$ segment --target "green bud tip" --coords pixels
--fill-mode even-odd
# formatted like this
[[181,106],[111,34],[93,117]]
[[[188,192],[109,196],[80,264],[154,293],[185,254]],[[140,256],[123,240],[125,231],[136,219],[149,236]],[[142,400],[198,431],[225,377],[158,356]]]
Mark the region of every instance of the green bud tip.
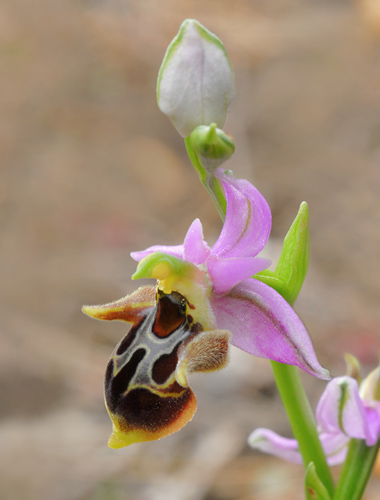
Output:
[[361,367],[359,362],[357,358],[349,353],[345,353],[344,356],[346,364],[346,371],[347,375],[355,379],[359,384],[361,381]]

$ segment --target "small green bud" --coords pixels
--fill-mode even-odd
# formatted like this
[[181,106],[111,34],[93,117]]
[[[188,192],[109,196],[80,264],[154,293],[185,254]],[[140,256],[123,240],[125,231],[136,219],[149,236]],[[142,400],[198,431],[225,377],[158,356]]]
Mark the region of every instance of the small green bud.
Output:
[[305,481],[305,496],[306,500],[332,500],[325,486],[317,475],[316,468],[313,462],[310,462],[306,470]]
[[210,125],[200,125],[194,129],[190,136],[190,142],[193,149],[196,153],[201,164],[208,172],[213,171],[232,156],[235,150],[235,144],[233,138],[217,127],[215,122]]

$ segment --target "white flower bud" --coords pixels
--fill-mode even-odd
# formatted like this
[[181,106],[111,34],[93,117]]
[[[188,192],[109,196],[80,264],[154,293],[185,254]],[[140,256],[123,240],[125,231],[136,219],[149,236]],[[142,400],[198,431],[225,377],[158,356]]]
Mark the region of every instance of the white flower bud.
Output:
[[222,128],[226,119],[228,107],[235,95],[234,73],[226,51],[220,39],[210,32],[195,20],[188,19],[183,22],[177,35],[169,45],[159,72],[157,86],[157,93],[158,105],[162,112],[168,116],[180,134],[184,137],[188,137],[197,126],[216,123],[218,128]]

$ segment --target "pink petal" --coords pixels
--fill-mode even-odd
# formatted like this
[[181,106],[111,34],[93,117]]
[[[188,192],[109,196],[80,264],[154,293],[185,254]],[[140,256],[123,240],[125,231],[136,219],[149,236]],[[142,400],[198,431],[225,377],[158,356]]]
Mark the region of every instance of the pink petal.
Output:
[[367,419],[368,429],[368,434],[366,442],[367,446],[371,446],[375,444],[379,438],[380,434],[380,416],[378,410],[370,404],[367,405],[364,401],[364,406]]
[[260,258],[243,258],[221,259],[213,255],[207,260],[207,268],[212,282],[214,294],[220,295],[228,293],[232,288],[245,279],[267,268],[271,264],[271,260]]
[[311,340],[303,324],[289,304],[272,288],[254,279],[247,279],[231,290],[229,294],[221,297],[213,296],[210,300],[217,322],[217,328],[230,330],[232,334],[232,344],[249,353],[258,356],[297,366],[309,373],[321,379],[329,379],[329,372],[320,365],[316,357]]
[[347,376],[335,378],[328,383],[321,397],[316,410],[316,415],[317,421],[322,430],[329,433],[342,433],[351,438],[364,439],[371,441],[366,414],[363,403],[360,398],[356,380]]
[[202,225],[199,219],[195,219],[191,225],[186,235],[184,243],[184,259],[197,265],[204,263],[210,253],[210,248],[204,240],[203,237],[203,230]]
[[[294,439],[285,438],[268,429],[260,428],[252,432],[248,439],[248,443],[251,447],[291,462],[301,464],[302,460],[297,441]],[[319,437],[329,465],[335,465],[343,463],[347,454],[347,447],[349,440],[343,433],[335,434],[321,433]]]
[[248,439],[248,443],[251,447],[294,463],[302,464],[302,458],[298,446],[298,442],[294,439],[287,439],[268,429],[263,428],[259,428],[252,432]]
[[329,465],[337,465],[343,463],[345,459],[347,454],[348,444],[350,440],[346,435],[340,432],[336,434],[326,433],[320,433],[319,437]]
[[220,235],[212,250],[213,254],[223,258],[246,257],[254,257],[263,249],[269,237],[271,226],[271,212],[268,204],[259,191],[250,183],[246,180],[239,179],[235,179],[231,176],[224,173],[223,169],[219,168],[215,175],[223,182],[227,203],[227,210],[225,222]]
[[135,261],[140,262],[143,258],[152,253],[159,251],[179,258],[183,258],[184,246],[182,245],[172,246],[156,245],[148,248],[142,251],[137,251],[129,253]]

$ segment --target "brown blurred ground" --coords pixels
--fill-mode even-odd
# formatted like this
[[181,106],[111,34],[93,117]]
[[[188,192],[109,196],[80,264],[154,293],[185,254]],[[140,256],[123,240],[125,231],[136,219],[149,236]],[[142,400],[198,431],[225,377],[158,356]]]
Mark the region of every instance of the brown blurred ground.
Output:
[[[248,432],[261,425],[289,434],[289,429],[274,387],[268,362],[234,351],[230,366],[220,374],[193,377],[200,407],[194,420],[180,433],[160,441],[113,452],[105,446],[111,427],[102,402],[102,379],[106,360],[125,327],[90,321],[80,313],[81,304],[106,302],[131,292],[136,285],[129,280],[135,266],[128,252],[156,243],[180,243],[192,219],[201,217],[209,243],[216,239],[220,226],[215,209],[201,188],[185,154],[183,142],[155,105],[155,79],[166,47],[185,17],[195,17],[223,39],[236,71],[238,93],[225,128],[236,138],[237,151],[230,164],[237,176],[251,179],[268,199],[273,211],[273,230],[268,252],[275,260],[280,243],[302,200],[309,201],[311,214],[312,256],[309,277],[296,306],[313,337],[320,361],[336,375],[344,373],[342,353],[348,351],[358,356],[367,370],[377,363],[380,341],[380,272],[378,255],[380,246],[380,92],[379,1],[363,0],[357,4],[341,1],[261,0],[210,1],[150,0],[47,1],[5,0],[0,4],[0,197],[1,214],[0,465],[1,498],[9,500],[261,500],[302,498],[302,469],[245,449]],[[323,383],[304,377],[314,404],[323,389]],[[379,480],[373,479],[367,500],[379,498]]]

